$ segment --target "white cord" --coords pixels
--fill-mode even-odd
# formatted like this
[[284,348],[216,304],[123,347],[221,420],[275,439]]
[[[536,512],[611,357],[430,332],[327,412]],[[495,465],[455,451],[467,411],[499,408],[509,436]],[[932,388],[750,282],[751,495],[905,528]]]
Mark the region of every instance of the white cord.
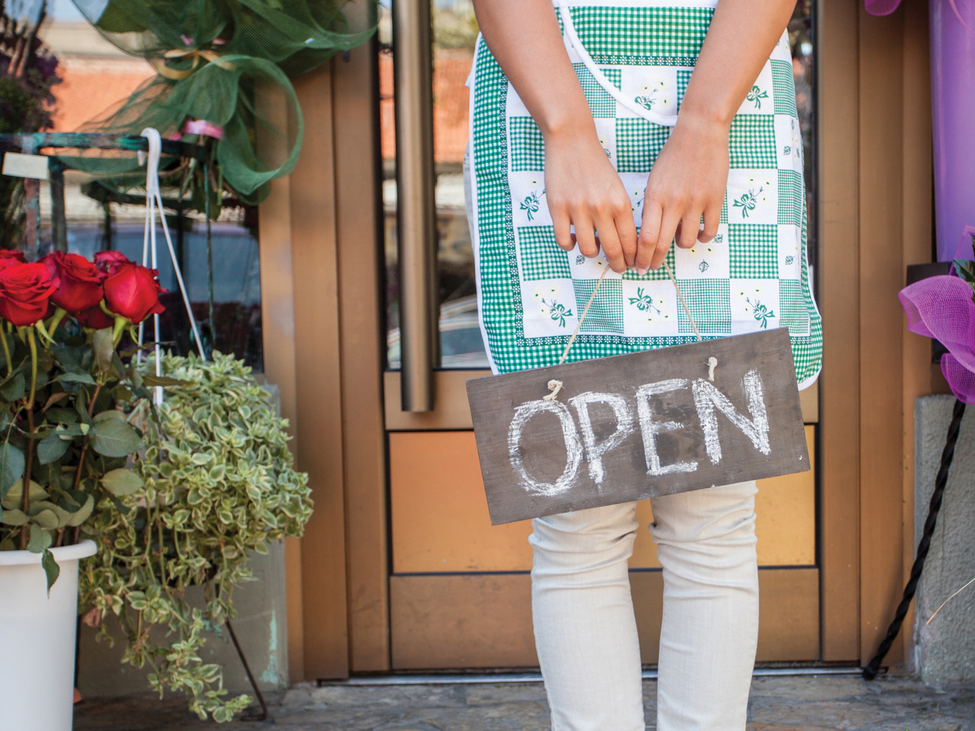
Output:
[[[169,231],[164,211],[159,182],[159,163],[161,155],[161,135],[155,128],[145,128],[140,135],[148,139],[149,153],[138,152],[139,165],[145,164],[148,159],[146,190],[146,220],[142,262],[143,266],[150,266],[147,262],[151,259],[151,269],[158,269],[155,214],[157,207],[160,221],[169,252],[173,268],[201,358],[206,359],[197,324],[190,303]],[[159,315],[155,314],[153,318],[155,338],[155,361],[156,375],[161,376],[160,322]],[[144,341],[144,322],[139,324],[138,339],[139,349],[136,361],[141,364],[142,354],[141,347]],[[154,400],[156,404],[162,403],[163,389],[157,386],[154,390]]]

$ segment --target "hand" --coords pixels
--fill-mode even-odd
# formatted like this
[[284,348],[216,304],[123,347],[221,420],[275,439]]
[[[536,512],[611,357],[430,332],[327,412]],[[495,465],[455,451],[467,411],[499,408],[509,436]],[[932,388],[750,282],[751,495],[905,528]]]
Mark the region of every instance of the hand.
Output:
[[[594,128],[580,131],[547,135],[545,141],[545,189],[557,244],[566,251],[571,250],[577,241],[582,255],[591,258],[597,256],[601,248],[612,270],[621,273],[634,264],[637,249],[636,232],[630,200],[621,180],[598,141]],[[570,224],[576,229],[573,237],[570,232]]]
[[[713,239],[717,232],[729,174],[729,125],[682,115],[678,121],[652,168],[646,189],[641,226],[634,266],[642,274],[647,268],[658,269],[663,263],[675,236],[679,247],[689,249],[698,241],[705,243]],[[703,231],[700,224],[703,215]]]

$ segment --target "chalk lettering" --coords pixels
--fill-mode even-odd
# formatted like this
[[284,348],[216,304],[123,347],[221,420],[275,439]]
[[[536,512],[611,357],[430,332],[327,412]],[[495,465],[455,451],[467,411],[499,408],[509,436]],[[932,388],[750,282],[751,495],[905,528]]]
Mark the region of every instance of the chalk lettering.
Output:
[[[550,497],[563,493],[571,488],[576,478],[583,455],[583,451],[574,421],[566,405],[558,401],[535,400],[524,403],[516,409],[515,414],[508,431],[508,448],[510,463],[520,479],[521,485],[527,492]],[[561,476],[553,483],[538,482],[529,476],[524,466],[520,445],[524,427],[532,417],[543,412],[550,412],[556,414],[560,421],[566,449],[566,466]]]
[[695,461],[677,462],[666,466],[662,465],[657,448],[656,440],[659,433],[681,429],[685,425],[671,421],[654,421],[650,400],[651,396],[687,388],[690,384],[686,379],[672,379],[640,386],[636,392],[639,419],[647,467],[647,475],[658,476],[683,472],[694,472],[699,464]]
[[[606,453],[620,444],[633,432],[633,423],[632,416],[624,398],[618,394],[587,392],[569,399],[569,403],[577,410],[584,444],[590,477],[597,486],[601,486],[605,473],[601,457]],[[613,410],[617,423],[616,429],[612,435],[601,443],[597,445],[588,406],[594,403],[604,403],[609,405]]]
[[704,434],[706,451],[713,464],[718,464],[723,457],[719,438],[715,408],[723,413],[740,430],[747,436],[756,449],[766,456],[770,454],[769,435],[769,424],[763,394],[763,384],[757,370],[753,369],[746,373],[742,381],[748,405],[751,421],[739,413],[727,397],[716,389],[714,385],[703,379],[696,380],[693,385],[694,400]]

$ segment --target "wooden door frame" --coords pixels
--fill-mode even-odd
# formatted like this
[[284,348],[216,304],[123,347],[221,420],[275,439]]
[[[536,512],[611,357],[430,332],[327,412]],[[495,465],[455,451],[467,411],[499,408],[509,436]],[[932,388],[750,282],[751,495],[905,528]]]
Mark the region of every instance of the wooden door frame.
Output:
[[[825,364],[820,391],[820,474],[821,660],[831,662],[865,662],[875,649],[891,616],[913,554],[913,398],[933,390],[927,341],[906,334],[896,292],[904,283],[905,265],[931,260],[931,126],[928,94],[927,21],[925,5],[907,6],[885,19],[866,15],[859,0],[818,0],[819,261],[816,269],[825,333]],[[383,417],[383,354],[381,182],[378,119],[378,51],[374,42],[294,81],[306,118],[305,148],[290,179],[276,181],[260,215],[265,368],[269,381],[281,385],[284,413],[295,427],[298,467],[309,472],[316,502],[315,515],[300,543],[288,543],[289,664],[292,681],[388,671],[390,666],[385,424]],[[356,0],[347,7],[354,28],[365,26],[368,3]],[[911,638],[906,632],[888,659],[900,663]]]
[[[914,398],[939,389],[932,378],[929,341],[906,333],[906,320],[896,294],[905,284],[906,265],[931,261],[932,229],[932,170],[927,8],[917,3],[883,19],[868,15],[859,0],[818,0],[820,47],[819,126],[819,242],[820,298],[826,335],[821,393],[821,469],[822,660],[865,663],[871,658],[890,623],[913,559]],[[911,616],[886,661],[892,666],[902,666],[912,645]]]

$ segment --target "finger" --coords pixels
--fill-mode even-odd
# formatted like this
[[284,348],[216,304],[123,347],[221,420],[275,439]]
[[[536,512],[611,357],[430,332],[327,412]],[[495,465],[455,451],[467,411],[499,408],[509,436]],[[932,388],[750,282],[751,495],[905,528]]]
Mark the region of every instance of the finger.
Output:
[[624,260],[627,267],[631,267],[635,264],[637,249],[637,236],[636,227],[633,218],[631,209],[629,208],[617,215],[614,222],[617,235],[621,244]]
[[680,222],[680,214],[671,209],[663,212],[658,236],[655,245],[653,256],[651,262],[651,269],[658,269],[663,263],[675,236],[677,227]]
[[701,217],[701,211],[696,207],[692,207],[691,212],[685,215],[683,220],[676,235],[679,246],[684,249],[689,249],[695,246],[700,228]]
[[567,212],[560,207],[558,210],[552,210],[554,233],[556,241],[559,247],[567,251],[571,251],[575,245],[571,234],[570,223],[570,219]]
[[636,257],[633,265],[641,275],[650,267],[660,229],[662,210],[659,204],[648,196],[644,204],[641,226],[638,239]]
[[599,246],[609,265],[616,273],[623,273],[627,267],[623,254],[622,246],[616,228],[614,219],[603,219],[595,222]]
[[582,255],[588,258],[595,258],[599,252],[599,248],[596,242],[592,222],[587,219],[585,220],[574,220],[575,237],[580,251]]
[[714,239],[717,234],[720,221],[720,214],[722,205],[722,201],[718,201],[716,205],[712,204],[704,211],[704,227],[699,233],[697,239],[702,243],[707,243]]

